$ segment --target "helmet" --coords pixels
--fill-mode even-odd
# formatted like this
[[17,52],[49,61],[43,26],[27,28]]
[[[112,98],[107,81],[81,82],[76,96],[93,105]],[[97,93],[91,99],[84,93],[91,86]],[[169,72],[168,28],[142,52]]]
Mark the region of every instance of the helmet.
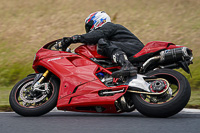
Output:
[[93,31],[93,30],[98,28],[99,27],[100,27],[107,22],[111,22],[111,20],[108,14],[107,14],[103,11],[100,11],[92,13],[86,18],[85,23],[85,29],[87,34],[89,31]]

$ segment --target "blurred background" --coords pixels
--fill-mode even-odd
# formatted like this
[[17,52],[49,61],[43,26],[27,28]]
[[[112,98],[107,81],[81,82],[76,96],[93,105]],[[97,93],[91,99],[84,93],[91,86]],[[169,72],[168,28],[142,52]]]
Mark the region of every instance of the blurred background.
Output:
[[192,74],[192,78],[182,70],[178,70],[187,77],[191,85],[192,91],[192,96],[188,105],[186,106],[196,108],[200,108],[200,52],[199,47],[200,49],[200,0],[167,0],[163,1],[159,0],[85,0],[37,0],[33,1],[19,0],[0,0],[0,69],[0,105],[8,105],[8,96],[10,91],[15,83],[30,73],[33,73],[32,64],[33,59],[38,49],[48,42],[66,36],[71,36],[77,34],[81,34],[85,33],[84,24],[84,20],[90,13],[102,10],[109,14],[114,23],[122,24],[135,34],[144,44],[151,41],[165,41],[172,42],[178,45],[183,45],[192,49],[194,56],[194,64],[190,66]]

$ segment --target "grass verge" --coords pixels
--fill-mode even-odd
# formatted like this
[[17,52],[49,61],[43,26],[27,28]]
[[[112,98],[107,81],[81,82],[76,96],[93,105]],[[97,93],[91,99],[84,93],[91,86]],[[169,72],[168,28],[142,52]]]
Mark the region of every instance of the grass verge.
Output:
[[0,112],[9,112],[13,111],[11,107],[9,106],[11,105],[0,105]]
[[186,107],[189,108],[193,108],[200,109],[200,91],[196,90],[192,90],[191,95],[190,101],[189,102]]
[[[0,87],[0,107],[5,105],[9,105],[9,94],[13,86],[8,86],[10,87]],[[1,109],[0,108],[0,110],[1,110]]]

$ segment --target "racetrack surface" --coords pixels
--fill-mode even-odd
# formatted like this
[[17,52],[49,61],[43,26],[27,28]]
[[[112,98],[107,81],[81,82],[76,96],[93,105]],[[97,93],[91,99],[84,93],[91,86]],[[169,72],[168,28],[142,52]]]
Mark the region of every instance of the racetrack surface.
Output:
[[0,133],[34,133],[38,132],[47,133],[56,133],[54,132],[63,133],[108,133],[106,132],[115,133],[153,133],[157,132],[168,133],[200,133],[200,110],[185,110],[185,109],[178,114],[168,118],[149,118],[142,115],[137,111],[129,113],[115,114],[98,114],[88,113],[66,112],[54,111],[40,117],[24,117],[20,116],[13,112],[4,113],[0,113]]

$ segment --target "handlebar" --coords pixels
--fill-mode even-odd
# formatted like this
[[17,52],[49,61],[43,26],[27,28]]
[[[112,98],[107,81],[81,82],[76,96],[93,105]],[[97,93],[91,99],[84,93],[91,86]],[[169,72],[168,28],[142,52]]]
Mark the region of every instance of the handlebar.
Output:
[[55,45],[54,44],[55,49],[60,50],[61,48],[62,51],[66,51],[67,49],[71,44],[71,43],[67,45],[63,44],[62,40],[58,40],[60,41],[57,41]]

